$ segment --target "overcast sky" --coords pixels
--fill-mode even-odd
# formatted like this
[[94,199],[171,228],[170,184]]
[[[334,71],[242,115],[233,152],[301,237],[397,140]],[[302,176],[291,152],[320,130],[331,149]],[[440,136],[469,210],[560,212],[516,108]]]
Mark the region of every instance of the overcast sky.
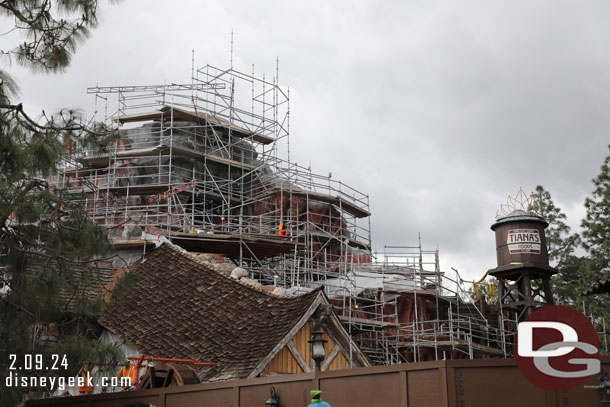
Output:
[[[275,75],[275,57],[280,59],[280,85],[291,89],[291,158],[322,174],[328,173],[370,196],[373,246],[382,251],[383,245],[413,245],[420,232],[426,249],[439,248],[442,269],[456,268],[472,279],[496,265],[494,234],[489,228],[501,204],[522,187],[528,192],[540,183],[550,191],[575,228],[584,214],[583,201],[593,188],[591,179],[597,175],[610,143],[610,2],[604,1],[370,1],[175,1],[125,0],[117,5],[102,4],[102,22],[77,52],[68,71],[61,75],[34,75],[4,61],[2,67],[15,75],[22,89],[21,99],[29,112],[52,111],[60,107],[79,107],[92,112],[93,100],[85,93],[88,86],[153,84],[189,82],[193,48],[197,65],[229,66],[230,34],[234,30],[234,67],[249,73],[253,63],[257,74]],[[0,37],[2,49],[13,48],[9,36]],[[4,18],[0,32],[9,31],[13,22]]]

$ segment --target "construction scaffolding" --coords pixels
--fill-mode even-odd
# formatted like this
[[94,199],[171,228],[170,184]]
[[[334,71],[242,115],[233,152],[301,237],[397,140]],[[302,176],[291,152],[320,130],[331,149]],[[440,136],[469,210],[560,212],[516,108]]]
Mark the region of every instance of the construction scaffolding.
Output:
[[[289,111],[289,96],[280,89],[275,78],[271,82],[230,69],[223,70],[208,66],[195,70],[191,85],[99,87],[87,89],[98,101],[103,99],[107,112],[111,94],[117,94],[116,109],[104,120],[118,127],[121,136],[109,153],[100,154],[90,151],[75,152],[75,164],[64,169],[57,179],[57,185],[72,200],[80,197],[92,219],[109,227],[114,245],[129,245],[146,234],[163,235],[193,251],[205,250],[226,254],[232,259],[259,270],[261,278],[274,277],[273,266],[261,260],[297,250],[304,261],[297,268],[310,269],[315,262],[337,270],[346,257],[359,251],[370,252],[368,196],[329,177],[316,175],[309,169],[282,159],[278,153],[281,144],[288,145]],[[251,95],[248,110],[235,106],[239,89]],[[296,274],[285,277],[296,282]]]
[[438,250],[426,251],[419,246],[385,246],[377,262],[353,265],[345,275],[319,282],[310,283],[309,286],[323,285],[341,320],[346,323],[353,339],[375,364],[388,364],[446,359],[492,357],[506,357],[512,354],[512,347],[516,326],[509,318],[514,317],[496,308],[492,285],[485,283],[487,290],[482,290],[480,285],[478,295],[473,288],[473,284],[463,280],[456,269],[451,277],[440,269]]
[[[73,151],[73,158],[53,180],[68,201],[81,203],[92,220],[107,227],[114,249],[146,250],[151,241],[165,238],[191,252],[216,253],[248,271],[249,277],[266,285],[284,288],[290,296],[323,285],[340,318],[344,321],[352,337],[376,365],[435,359],[511,355],[514,326],[511,316],[486,304],[484,296],[475,301],[457,273],[451,278],[439,269],[439,251],[423,251],[420,244],[414,247],[386,246],[382,255],[371,255],[369,196],[329,176],[323,176],[290,161],[289,121],[290,117],[289,92],[281,90],[276,75],[271,81],[235,70],[208,66],[192,69],[192,83],[150,86],[93,87],[87,91],[95,97],[97,118],[116,128],[120,136],[109,151]],[[99,117],[103,104],[104,118]]]

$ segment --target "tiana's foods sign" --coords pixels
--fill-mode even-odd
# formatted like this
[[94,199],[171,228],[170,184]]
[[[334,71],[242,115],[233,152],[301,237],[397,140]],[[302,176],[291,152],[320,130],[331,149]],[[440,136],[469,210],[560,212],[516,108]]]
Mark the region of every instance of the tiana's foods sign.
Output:
[[539,231],[535,229],[514,229],[508,231],[507,244],[510,254],[531,253],[536,254],[540,254],[541,242]]

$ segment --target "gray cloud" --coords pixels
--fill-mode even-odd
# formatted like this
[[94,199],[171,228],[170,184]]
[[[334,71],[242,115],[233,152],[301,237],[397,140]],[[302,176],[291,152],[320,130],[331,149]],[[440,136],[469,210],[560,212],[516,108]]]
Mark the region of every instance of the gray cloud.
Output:
[[104,6],[102,24],[79,50],[69,71],[61,76],[34,76],[16,67],[11,68],[20,80],[24,102],[34,110],[80,105],[92,112],[93,101],[84,93],[87,86],[182,82],[189,81],[192,48],[196,50],[196,64],[228,65],[230,30],[235,29],[234,66],[245,71],[274,75],[276,55],[280,57],[280,83],[291,88],[291,157],[321,174],[332,172],[335,177],[370,195],[374,246],[415,243],[419,231],[427,248],[440,248],[443,268],[455,267],[474,278],[495,265],[495,245],[489,228],[501,203],[520,188],[531,191],[538,183],[546,186],[570,216],[571,224],[578,226],[584,198],[592,189],[590,179],[597,175],[604,156],[608,154],[610,62],[606,41],[610,36],[610,4],[602,1],[583,2],[391,1],[278,2],[216,1],[173,3],[130,0],[115,6]]

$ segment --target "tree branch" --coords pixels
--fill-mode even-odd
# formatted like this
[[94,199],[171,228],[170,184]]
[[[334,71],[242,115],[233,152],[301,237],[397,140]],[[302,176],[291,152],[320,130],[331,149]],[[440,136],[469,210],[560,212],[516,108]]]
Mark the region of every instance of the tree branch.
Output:
[[[11,5],[14,3],[11,1],[4,1],[0,3],[0,7],[1,7],[13,13],[13,14],[17,19],[26,24],[30,26],[35,24],[35,23],[37,19],[33,19],[33,20],[28,19],[17,9]],[[44,7],[42,7],[42,10],[44,10]],[[46,7],[46,3],[45,1],[45,5]]]
[[38,317],[34,314],[24,308],[23,307],[8,300],[2,296],[0,296],[0,300],[5,303],[15,308],[17,311],[26,313],[27,314],[33,319],[37,321]]
[[[27,115],[24,110],[22,103],[16,104],[10,104],[0,103],[0,109],[5,109],[16,112],[22,116],[30,125],[40,130],[49,131],[80,131],[87,134],[98,137],[107,137],[111,132],[97,132],[91,129],[86,125],[81,124],[73,126],[42,125],[37,122]],[[33,128],[32,131],[36,131]],[[91,119],[90,123],[93,121]]]

